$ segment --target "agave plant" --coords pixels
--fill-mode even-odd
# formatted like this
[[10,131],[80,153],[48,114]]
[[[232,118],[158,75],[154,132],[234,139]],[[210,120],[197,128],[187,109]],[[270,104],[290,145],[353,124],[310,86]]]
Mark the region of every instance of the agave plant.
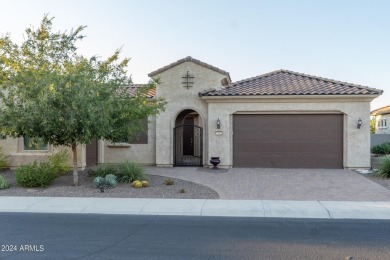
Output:
[[115,175],[111,174],[107,174],[105,177],[105,182],[108,188],[112,188],[116,187],[117,183],[117,177]]
[[104,192],[104,190],[106,187],[106,180],[102,177],[95,177],[93,180],[93,186],[96,188],[101,190],[101,192]]
[[116,179],[118,178],[115,175],[111,174],[107,174],[105,177],[105,178],[99,176],[94,178],[93,181],[93,186],[98,189],[100,189],[101,192],[105,192],[103,191],[108,188],[112,188],[116,187],[117,183]]

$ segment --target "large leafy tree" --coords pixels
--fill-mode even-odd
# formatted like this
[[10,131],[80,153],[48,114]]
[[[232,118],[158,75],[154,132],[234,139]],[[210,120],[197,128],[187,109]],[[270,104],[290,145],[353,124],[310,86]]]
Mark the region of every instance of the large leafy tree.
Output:
[[131,78],[127,76],[127,66],[129,59],[120,59],[120,50],[115,51],[107,60],[102,60],[95,56],[88,58],[78,54],[76,44],[85,37],[81,34],[85,27],[81,26],[74,30],[62,32],[53,32],[52,25],[52,19],[45,15],[38,28],[31,27],[26,30],[25,40],[19,45],[11,41],[10,36],[6,35],[0,38],[0,91],[2,104],[0,108],[0,133],[16,137],[23,136],[33,138],[39,138],[55,146],[67,146],[72,148],[74,185],[78,186],[77,155],[77,145],[90,143],[94,138],[116,141],[132,138],[142,127],[142,119],[160,112],[165,104],[163,100],[155,99],[149,99],[146,94],[151,88],[155,87],[156,82],[152,81],[146,86],[135,93],[130,93],[128,87],[131,82]]

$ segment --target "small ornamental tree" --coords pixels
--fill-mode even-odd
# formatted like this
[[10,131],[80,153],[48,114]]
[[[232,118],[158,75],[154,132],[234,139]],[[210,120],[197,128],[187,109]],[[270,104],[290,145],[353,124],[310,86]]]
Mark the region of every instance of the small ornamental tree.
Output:
[[52,18],[48,18],[46,14],[37,29],[31,27],[26,30],[25,40],[20,45],[13,43],[8,35],[2,36],[0,40],[0,94],[1,98],[0,115],[0,133],[15,137],[23,136],[40,139],[55,146],[67,146],[72,148],[74,185],[78,186],[77,155],[77,145],[90,143],[95,138],[113,141],[118,141],[130,139],[142,129],[142,119],[157,114],[164,108],[165,102],[160,99],[149,99],[146,94],[157,83],[153,81],[136,93],[131,94],[128,89],[131,79],[127,74],[126,70],[129,59],[119,59],[120,50],[115,51],[113,55],[105,60],[101,60],[95,56],[90,58],[77,54],[76,43],[84,37],[81,33],[85,27],[81,26],[69,32],[52,32]]
[[371,134],[375,134],[376,128],[375,130],[376,122],[375,117],[372,117],[370,120],[370,132]]

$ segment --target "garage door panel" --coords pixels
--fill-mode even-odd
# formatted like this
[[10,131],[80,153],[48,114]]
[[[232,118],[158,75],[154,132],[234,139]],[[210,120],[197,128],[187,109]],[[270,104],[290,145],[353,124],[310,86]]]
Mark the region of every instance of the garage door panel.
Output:
[[343,115],[235,115],[233,123],[233,165],[236,167],[259,167],[294,168],[343,168]]
[[234,132],[235,137],[240,138],[245,138],[245,141],[249,142],[258,141],[265,141],[271,138],[273,139],[278,136],[280,140],[286,141],[291,140],[295,140],[304,141],[310,139],[315,142],[318,136],[322,137],[316,141],[320,142],[324,139],[340,141],[339,137],[334,135],[334,131],[336,131],[339,129],[326,128],[326,129],[315,127],[308,127],[305,129],[296,128],[286,129],[281,129],[278,127],[274,127],[266,126],[264,127],[243,127],[238,133]]
[[252,153],[256,153],[259,155],[264,152],[264,153],[288,155],[288,153],[294,153],[294,156],[299,156],[303,154],[307,154],[312,156],[312,153],[321,147],[321,156],[334,156],[335,153],[338,153],[338,149],[337,144],[331,144],[327,143],[321,144],[312,144],[292,143],[289,145],[277,143],[265,143],[263,144],[247,143],[240,149],[242,156],[248,156],[254,154]]

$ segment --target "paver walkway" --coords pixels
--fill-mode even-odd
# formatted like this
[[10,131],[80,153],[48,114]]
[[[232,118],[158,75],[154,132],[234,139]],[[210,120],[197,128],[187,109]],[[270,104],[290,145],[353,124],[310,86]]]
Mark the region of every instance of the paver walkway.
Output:
[[308,169],[276,169],[254,168],[238,168],[214,170],[198,167],[175,167],[171,168],[159,167],[147,167],[146,171],[150,174],[182,179],[202,184],[211,188],[218,192],[220,199],[239,200],[288,200],[311,201],[321,200],[324,201],[390,201],[390,191],[376,183],[352,171],[348,170]]

